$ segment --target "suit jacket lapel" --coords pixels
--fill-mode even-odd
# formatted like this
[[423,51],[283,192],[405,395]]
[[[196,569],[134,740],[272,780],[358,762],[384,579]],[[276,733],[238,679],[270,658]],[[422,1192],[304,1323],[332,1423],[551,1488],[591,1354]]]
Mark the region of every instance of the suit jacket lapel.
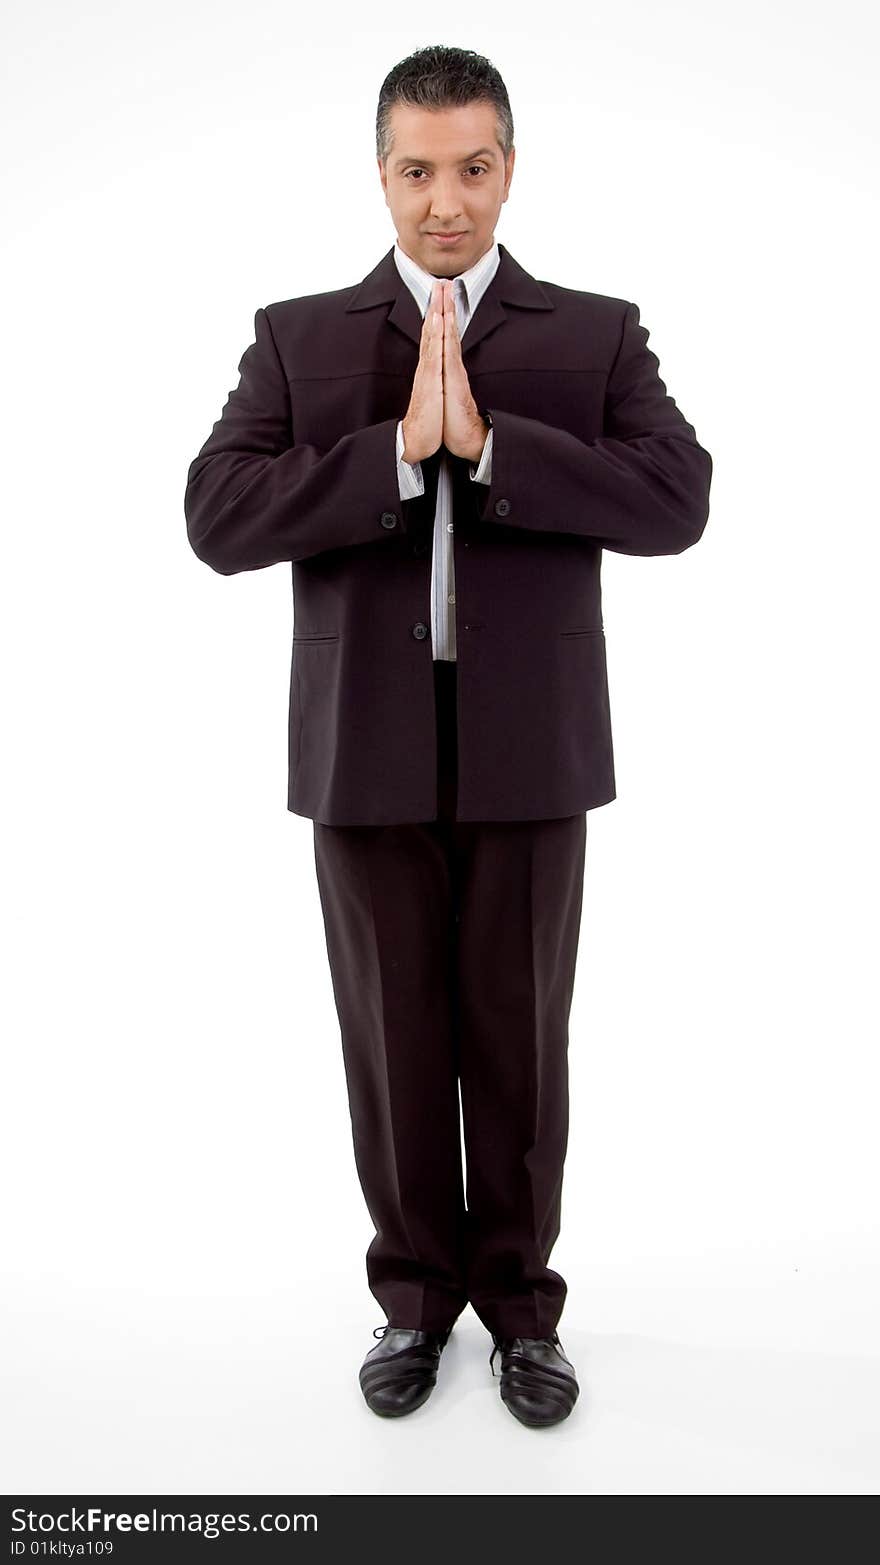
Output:
[[[518,309],[551,310],[555,307],[538,281],[521,266],[499,241],[499,265],[467,326],[462,342],[462,356],[464,361],[480,341],[514,321]],[[346,307],[346,312],[373,309],[391,303],[385,323],[394,331],[403,332],[418,348],[423,324],[416,301],[396,267],[393,245],[358,286]]]

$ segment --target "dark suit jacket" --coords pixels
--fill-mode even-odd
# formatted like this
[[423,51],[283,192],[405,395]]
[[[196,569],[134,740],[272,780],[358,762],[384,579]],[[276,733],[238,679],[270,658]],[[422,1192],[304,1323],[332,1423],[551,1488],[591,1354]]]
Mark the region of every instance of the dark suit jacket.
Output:
[[[491,486],[474,483],[465,459],[452,458],[458,675],[458,818],[465,820],[523,820],[576,814],[616,798],[600,577],[602,549],[642,556],[679,553],[699,540],[707,521],[712,462],[662,381],[635,303],[535,280],[500,243],[500,264],[464,334],[462,351],[473,394],[494,424]],[[330,825],[418,822],[437,817],[435,705],[430,618],[431,543],[440,452],[424,462],[425,496],[401,502],[396,466],[396,425],[408,407],[423,323],[412,294],[397,271],[392,248],[357,286],[272,303],[255,311],[255,339],[239,361],[240,380],[188,472],[185,512],[189,542],[198,557],[224,576],[292,561],[294,627],[289,710],[289,810]]]

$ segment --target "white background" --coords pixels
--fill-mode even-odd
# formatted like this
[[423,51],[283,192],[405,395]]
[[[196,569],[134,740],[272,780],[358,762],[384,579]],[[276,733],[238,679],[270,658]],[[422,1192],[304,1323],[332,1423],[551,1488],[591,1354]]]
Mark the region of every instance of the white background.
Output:
[[[4,1035],[3,1490],[42,1493],[799,1493],[876,1492],[880,1461],[880,1263],[877,1234],[877,206],[876,37],[867,5],[784,3],[445,7],[437,20],[275,3],[34,4],[7,22],[3,268]],[[432,1400],[408,1420],[377,1420],[363,1403],[356,1372],[384,1316],[367,1290],[363,1253],[373,1234],[355,1173],[339,1036],[314,872],[311,822],[286,811],[290,569],[219,577],[189,550],[182,506],[187,469],[233,387],[259,304],[359,282],[395,240],[374,157],[375,102],[385,73],[410,50],[438,41],[487,53],[505,77],[515,118],[516,173],[495,234],[535,277],[637,301],[666,384],[715,461],[709,525],[698,547],[672,558],[603,557],[603,587],[619,798],[589,815],[581,949],[571,1025],[571,1127],[561,1235],[551,1260],[570,1285],[560,1333],[583,1386],[576,1413],[555,1431],[527,1431],[502,1406],[488,1366],[490,1338],[469,1309],[455,1329]]]

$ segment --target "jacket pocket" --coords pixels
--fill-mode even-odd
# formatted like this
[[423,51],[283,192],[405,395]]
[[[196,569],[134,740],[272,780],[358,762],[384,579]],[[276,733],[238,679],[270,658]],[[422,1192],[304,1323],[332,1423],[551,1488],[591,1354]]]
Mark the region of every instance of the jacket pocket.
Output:
[[559,634],[564,637],[577,637],[600,636],[604,635],[604,626],[597,627],[580,627],[563,629]]
[[294,632],[293,639],[293,643],[339,641],[339,632],[333,632],[298,633]]

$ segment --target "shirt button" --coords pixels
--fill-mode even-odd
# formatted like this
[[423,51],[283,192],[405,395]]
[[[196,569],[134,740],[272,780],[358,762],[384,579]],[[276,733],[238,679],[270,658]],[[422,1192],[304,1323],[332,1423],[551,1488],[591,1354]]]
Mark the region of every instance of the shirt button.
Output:
[[446,528],[447,532],[451,534],[453,531],[453,523],[447,523]]
[[456,594],[452,593],[448,595],[448,601],[451,605],[455,603],[455,595]]

